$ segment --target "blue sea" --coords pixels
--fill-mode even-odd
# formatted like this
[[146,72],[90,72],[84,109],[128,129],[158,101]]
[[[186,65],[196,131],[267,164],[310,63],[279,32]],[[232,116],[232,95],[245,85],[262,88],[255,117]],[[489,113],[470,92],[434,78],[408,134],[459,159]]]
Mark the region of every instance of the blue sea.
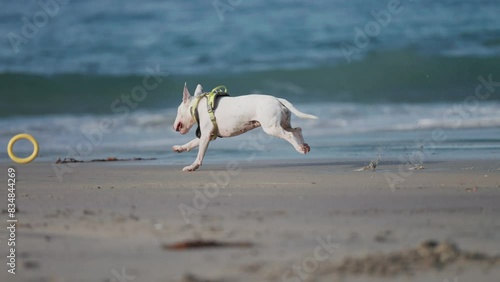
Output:
[[[196,153],[176,154],[170,151],[171,145],[182,144],[194,138],[194,130],[184,137],[171,130],[185,81],[192,92],[199,82],[207,90],[224,84],[234,96],[252,93],[263,93],[286,98],[302,111],[319,116],[319,120],[292,119],[293,125],[302,127],[306,142],[311,145],[312,151],[307,157],[300,156],[286,141],[266,137],[260,129],[235,138],[217,140],[211,144],[205,163],[225,162],[229,159],[252,160],[303,158],[341,159],[354,158],[366,160],[383,159],[401,162],[424,162],[431,159],[452,158],[500,159],[500,1],[482,0],[412,1],[408,0],[250,1],[245,0],[185,1],[154,0],[136,1],[19,0],[2,2],[0,12],[0,144],[3,149],[14,135],[24,132],[34,135],[40,145],[39,162],[68,157],[85,160],[111,157],[126,158],[130,157],[157,158],[160,164],[190,164]],[[29,155],[33,147],[23,139],[14,148],[19,157]],[[10,161],[5,150],[0,150],[0,161]]]

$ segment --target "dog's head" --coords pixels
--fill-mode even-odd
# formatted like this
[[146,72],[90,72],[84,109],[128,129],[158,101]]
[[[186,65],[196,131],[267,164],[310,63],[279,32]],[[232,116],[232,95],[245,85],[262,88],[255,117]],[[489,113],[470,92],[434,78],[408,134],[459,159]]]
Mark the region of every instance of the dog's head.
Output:
[[194,97],[190,95],[189,91],[186,84],[185,84],[183,92],[183,99],[181,103],[178,108],[177,115],[174,122],[173,127],[174,130],[183,134],[188,133],[191,128],[196,122],[191,115],[190,110],[191,105],[193,101],[193,98],[203,93],[202,85],[198,84],[195,92]]

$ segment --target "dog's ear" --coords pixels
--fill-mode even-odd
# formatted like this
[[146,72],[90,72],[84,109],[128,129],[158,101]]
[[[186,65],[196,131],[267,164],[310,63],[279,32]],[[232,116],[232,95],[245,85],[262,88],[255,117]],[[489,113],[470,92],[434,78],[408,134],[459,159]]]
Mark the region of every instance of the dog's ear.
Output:
[[203,89],[201,85],[199,84],[198,84],[195,91],[194,95],[195,97],[201,95],[203,93]]
[[183,103],[187,103],[189,100],[191,96],[187,87],[187,83],[185,83],[183,93]]

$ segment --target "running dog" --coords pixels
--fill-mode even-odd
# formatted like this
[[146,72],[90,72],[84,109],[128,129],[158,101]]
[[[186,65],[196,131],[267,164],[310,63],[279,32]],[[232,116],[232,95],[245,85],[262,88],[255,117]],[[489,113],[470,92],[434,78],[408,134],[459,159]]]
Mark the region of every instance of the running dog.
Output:
[[198,122],[199,129],[197,133],[198,137],[183,145],[174,145],[172,150],[179,153],[190,150],[199,146],[198,154],[193,164],[184,167],[182,171],[194,171],[200,167],[207,149],[209,142],[214,140],[218,137],[230,137],[239,135],[258,127],[262,127],[267,134],[281,138],[291,143],[300,154],[307,154],[311,149],[304,141],[301,128],[292,128],[291,123],[291,112],[300,118],[311,119],[317,119],[318,117],[300,112],[291,103],[284,99],[274,97],[269,95],[253,94],[235,97],[228,96],[223,86],[208,92],[203,92],[202,86],[198,84],[192,97],[185,83],[183,93],[183,100],[179,106],[173,126],[175,131],[185,134]]

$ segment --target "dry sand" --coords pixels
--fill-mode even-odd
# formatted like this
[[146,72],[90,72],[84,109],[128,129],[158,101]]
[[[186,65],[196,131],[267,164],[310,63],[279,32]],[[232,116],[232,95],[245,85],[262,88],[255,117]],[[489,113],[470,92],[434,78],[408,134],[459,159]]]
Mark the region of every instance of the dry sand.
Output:
[[[318,160],[253,163],[249,165],[207,165],[193,173],[183,173],[180,166],[165,166],[148,162],[120,163],[82,163],[60,183],[48,162],[15,166],[18,172],[17,193],[18,212],[17,247],[18,267],[16,276],[7,274],[5,264],[0,275],[0,281],[313,281],[500,281],[500,166],[500,161],[494,160],[432,162],[424,164],[425,169],[409,171],[396,163],[379,163],[375,171],[353,171],[368,164],[357,161],[330,161]],[[202,246],[203,240],[210,242],[210,248],[189,248],[169,249],[164,246]],[[7,248],[6,233],[3,227],[0,243],[4,260]],[[396,175],[405,181],[390,186],[385,177]],[[0,164],[2,183],[6,183],[6,173],[8,164]],[[1,189],[0,197],[6,199],[6,189]],[[185,240],[199,240],[190,245]],[[1,216],[6,220],[7,216],[4,210]]]

